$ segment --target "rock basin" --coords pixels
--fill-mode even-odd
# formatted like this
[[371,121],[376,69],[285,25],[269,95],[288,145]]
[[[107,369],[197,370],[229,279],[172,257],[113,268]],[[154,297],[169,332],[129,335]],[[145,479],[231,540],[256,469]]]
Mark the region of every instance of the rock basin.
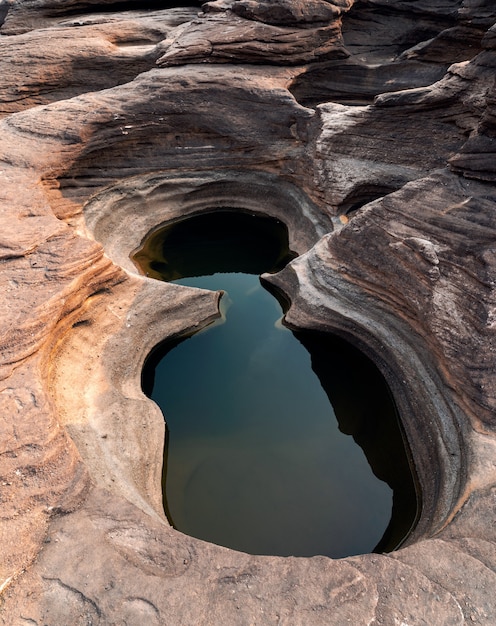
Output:
[[[2,506],[1,623],[8,624],[313,624],[494,624],[495,547],[494,500],[496,478],[495,413],[495,124],[496,16],[492,2],[385,2],[314,2],[310,16],[301,2],[209,2],[198,18],[199,6],[125,11],[125,3],[100,2],[19,1],[0,3],[3,90],[0,95],[1,213],[0,258],[2,265],[0,404],[2,408],[0,474]],[[169,210],[206,206],[222,190],[225,203],[271,196],[269,214],[286,220],[298,258],[270,280],[290,299],[287,321],[296,328],[337,330],[370,356],[390,383],[412,451],[424,498],[421,516],[406,545],[395,552],[342,559],[255,557],[186,537],[166,525],[159,490],[164,423],[160,412],[140,391],[140,373],[147,352],[164,337],[180,337],[217,316],[217,293],[164,285],[136,273],[128,257],[129,246],[163,221],[153,193],[167,193]]]

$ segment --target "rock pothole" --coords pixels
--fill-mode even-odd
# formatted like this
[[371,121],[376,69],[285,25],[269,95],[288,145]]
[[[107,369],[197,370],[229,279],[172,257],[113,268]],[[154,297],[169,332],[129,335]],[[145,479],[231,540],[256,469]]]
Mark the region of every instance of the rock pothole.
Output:
[[[79,3],[85,25],[59,26],[54,11],[68,11],[66,0],[17,0],[0,4],[5,72],[0,141],[3,204],[0,254],[4,284],[1,318],[2,436],[6,451],[0,455],[2,505],[1,622],[79,623],[82,608],[101,625],[145,617],[178,624],[362,624],[494,622],[495,545],[494,510],[495,473],[494,312],[494,88],[494,2],[346,1],[319,3],[332,18],[324,29],[308,18],[309,3],[276,1],[292,10],[270,13],[276,3],[239,1],[237,13],[223,0],[192,21],[190,8],[170,9],[171,22],[158,11],[91,14],[91,5]],[[156,208],[166,197],[174,216],[230,207],[249,211],[276,190],[269,213],[286,224],[298,258],[271,279],[290,301],[287,319],[294,327],[339,332],[372,358],[392,388],[414,456],[424,498],[421,518],[408,543],[395,552],[342,559],[254,557],[182,535],[166,525],[159,488],[163,434],[163,417],[141,391],[140,376],[146,356],[159,341],[191,334],[219,316],[217,293],[151,281],[137,272],[127,255],[168,218]],[[158,67],[146,72],[141,44],[158,42]],[[359,75],[356,89],[344,81],[329,88],[327,70]],[[378,33],[387,33],[393,3],[395,31],[373,57]],[[371,95],[390,79],[401,91]],[[310,106],[302,106],[288,90],[302,76],[298,96]],[[64,30],[66,39],[55,51],[48,39]],[[440,80],[431,82],[441,68],[455,61]],[[339,219],[358,208],[344,226]],[[87,204],[87,226],[81,216]]]

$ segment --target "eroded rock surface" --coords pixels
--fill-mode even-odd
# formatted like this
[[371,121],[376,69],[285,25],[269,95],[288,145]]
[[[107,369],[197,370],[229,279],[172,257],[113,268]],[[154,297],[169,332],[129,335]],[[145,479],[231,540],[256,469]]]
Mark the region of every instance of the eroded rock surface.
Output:
[[[496,510],[496,208],[495,165],[496,107],[496,9],[492,0],[330,0],[220,0],[205,3],[17,0],[0,2],[0,203],[0,287],[0,500],[0,624],[112,624],[231,625],[426,624],[430,626],[496,623]],[[413,456],[424,499],[419,521],[404,546],[387,555],[371,554],[340,560],[249,556],[190,538],[170,528],[162,511],[160,478],[164,431],[163,415],[140,391],[141,368],[150,350],[162,339],[182,336],[217,317],[218,294],[160,283],[137,273],[127,257],[150,229],[173,216],[225,206],[257,210],[285,220],[298,258],[270,280],[292,301],[286,320],[293,327],[333,330],[353,341],[375,361],[391,385]]]

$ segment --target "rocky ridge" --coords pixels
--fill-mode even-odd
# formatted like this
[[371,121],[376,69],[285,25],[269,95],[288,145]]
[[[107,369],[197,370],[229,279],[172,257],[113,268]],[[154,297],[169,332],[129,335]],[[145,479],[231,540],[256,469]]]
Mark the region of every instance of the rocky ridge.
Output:
[[[0,92],[1,260],[0,371],[0,494],[1,502],[0,623],[7,624],[307,624],[493,624],[496,562],[494,512],[496,475],[495,288],[496,11],[491,1],[424,0],[291,1],[219,0],[205,4],[157,3],[18,0],[0,3],[2,84]],[[140,391],[140,371],[149,351],[163,338],[184,335],[216,317],[218,294],[159,283],[138,274],[127,257],[146,231],[172,214],[221,206],[254,207],[263,203],[267,213],[284,217],[299,257],[271,280],[291,299],[286,321],[296,328],[331,329],[349,338],[373,358],[387,379],[398,404],[422,488],[423,506],[418,525],[403,547],[390,554],[363,555],[338,561],[249,556],[193,539],[170,529],[163,515],[160,488],[163,424],[161,413]]]

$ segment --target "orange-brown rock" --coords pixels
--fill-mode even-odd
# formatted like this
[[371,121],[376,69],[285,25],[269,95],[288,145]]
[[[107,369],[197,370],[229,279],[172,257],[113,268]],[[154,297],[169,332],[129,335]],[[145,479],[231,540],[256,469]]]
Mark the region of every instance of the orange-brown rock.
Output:
[[[291,1],[219,0],[207,3],[198,18],[199,4],[68,0],[15,0],[1,3],[0,166],[0,410],[0,624],[115,624],[232,625],[427,624],[432,625],[495,624],[496,379],[496,252],[494,141],[496,130],[494,3],[489,0],[395,0]],[[188,537],[170,528],[162,509],[160,480],[164,432],[163,415],[141,390],[141,369],[151,349],[164,338],[176,338],[203,326],[218,315],[218,294],[159,282],[138,274],[128,255],[159,222],[214,208],[233,207],[272,215],[287,222],[291,243],[300,256],[279,274],[266,278],[283,291],[291,303],[286,320],[293,327],[328,329],[348,338],[372,358],[388,380],[402,420],[423,495],[418,524],[402,546],[390,554],[368,554],[335,561],[326,557],[282,558],[242,554]]]
[[204,15],[178,29],[167,43],[165,54],[157,61],[160,66],[180,65],[193,62],[220,62],[267,63],[278,65],[292,65],[333,58],[341,58],[347,55],[342,43],[340,27],[342,13],[351,6],[351,1],[347,0],[329,2],[325,1],[299,2],[280,0],[273,2],[236,0],[220,2],[206,2]]

